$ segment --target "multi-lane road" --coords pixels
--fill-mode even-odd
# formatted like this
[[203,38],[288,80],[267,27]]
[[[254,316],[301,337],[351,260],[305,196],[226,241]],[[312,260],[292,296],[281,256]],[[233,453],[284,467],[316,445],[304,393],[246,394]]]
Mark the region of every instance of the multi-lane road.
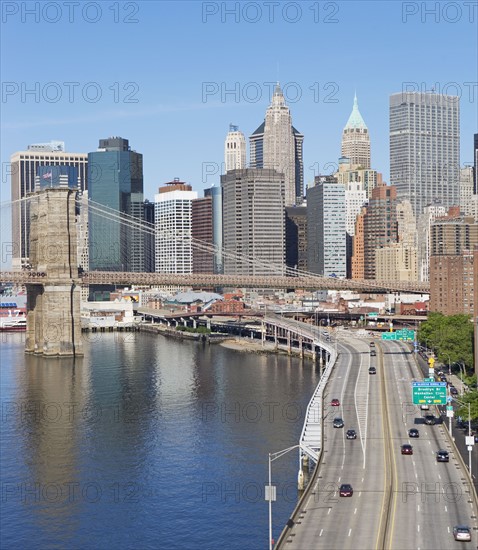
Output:
[[[339,357],[324,395],[325,435],[323,456],[312,488],[281,547],[292,549],[348,549],[448,549],[466,546],[476,547],[478,540],[476,513],[469,490],[466,474],[448,442],[443,425],[425,425],[423,416],[437,411],[422,411],[412,404],[411,381],[421,379],[414,357],[405,344],[398,342],[376,342],[377,356],[370,356],[370,340],[347,337],[339,343]],[[472,543],[454,542],[453,527],[458,524],[468,525],[472,530]],[[349,482],[354,488],[353,497],[339,497],[339,486]],[[437,463],[436,452],[439,448],[450,451],[450,463]],[[401,455],[401,444],[412,444],[413,455]],[[334,417],[343,417],[345,428],[333,428]],[[351,428],[357,431],[357,440],[346,440],[346,431]],[[419,438],[410,438],[408,433],[411,428],[419,429]],[[340,406],[330,406],[333,398],[340,400]],[[369,374],[369,366],[376,366],[377,374]]]

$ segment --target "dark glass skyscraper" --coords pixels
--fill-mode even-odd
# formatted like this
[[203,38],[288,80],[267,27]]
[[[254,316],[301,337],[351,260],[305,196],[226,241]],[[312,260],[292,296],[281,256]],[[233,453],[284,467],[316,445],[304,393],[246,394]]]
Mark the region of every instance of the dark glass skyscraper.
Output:
[[[131,223],[143,221],[144,212],[143,201],[143,160],[142,155],[130,149],[128,140],[118,137],[99,140],[99,150],[88,154],[89,198],[91,202],[89,213],[89,248],[90,270],[132,271],[137,272],[144,271],[144,236],[140,229]],[[107,217],[96,208],[100,206],[110,210],[111,214]]]

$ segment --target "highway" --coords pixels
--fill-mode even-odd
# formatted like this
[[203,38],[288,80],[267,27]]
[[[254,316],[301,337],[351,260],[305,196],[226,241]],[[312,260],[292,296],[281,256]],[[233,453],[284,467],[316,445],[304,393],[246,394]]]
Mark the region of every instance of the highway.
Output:
[[[436,410],[422,411],[412,404],[411,381],[421,379],[413,354],[403,342],[376,341],[377,357],[370,357],[369,338],[360,338],[344,337],[338,345],[340,354],[324,395],[325,437],[324,452],[315,484],[302,508],[302,512],[280,548],[300,549],[345,549],[366,550],[383,548],[400,550],[449,549],[477,546],[476,513],[472,505],[465,473],[451,451],[449,463],[437,463],[435,454],[438,449],[451,450],[442,425],[428,426],[424,425],[424,414],[438,414]],[[452,533],[453,525],[466,524],[472,528],[472,543],[455,542]],[[355,491],[352,497],[339,497],[338,489],[341,483],[350,483]],[[348,428],[354,428],[358,435],[356,440],[346,440],[345,433]],[[413,445],[413,455],[401,455],[401,444]],[[334,416],[342,416],[345,422],[343,429],[333,427]],[[409,428],[418,428],[420,438],[408,438]],[[377,375],[368,375],[369,364],[377,367]],[[333,398],[340,399],[340,407],[329,406]]]

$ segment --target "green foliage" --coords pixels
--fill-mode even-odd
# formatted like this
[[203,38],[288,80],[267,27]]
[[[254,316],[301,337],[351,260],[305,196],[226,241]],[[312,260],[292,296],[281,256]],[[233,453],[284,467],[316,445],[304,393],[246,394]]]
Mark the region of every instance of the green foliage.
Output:
[[445,364],[463,361],[468,368],[473,368],[473,325],[470,321],[472,317],[465,315],[460,315],[446,316],[440,313],[430,313],[427,321],[421,324],[418,331],[418,341],[430,349],[432,349],[440,361]]
[[[464,394],[459,400],[464,403],[470,403],[470,413],[472,422],[476,422],[478,419],[478,391],[472,391]],[[461,416],[465,422],[468,420],[468,405],[461,405],[457,412],[457,416]]]
[[193,333],[206,334],[210,334],[211,330],[204,326],[199,326],[195,328],[182,325],[178,325],[176,328],[177,332],[178,331]]

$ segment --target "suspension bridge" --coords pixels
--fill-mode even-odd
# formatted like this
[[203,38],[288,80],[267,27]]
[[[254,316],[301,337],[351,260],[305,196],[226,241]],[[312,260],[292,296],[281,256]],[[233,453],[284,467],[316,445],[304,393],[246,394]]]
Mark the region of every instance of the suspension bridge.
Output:
[[[77,197],[75,190],[64,188],[47,188],[20,200],[23,210],[27,212],[29,223],[25,223],[25,215],[22,220],[28,230],[29,248],[29,265],[21,270],[0,271],[0,284],[10,283],[27,286],[27,328],[26,351],[51,355],[78,355],[82,353],[80,331],[80,287],[91,285],[124,285],[192,287],[251,288],[322,290],[352,290],[358,292],[385,293],[399,292],[429,294],[429,283],[338,279],[331,277],[321,277],[309,272],[271,263],[265,258],[249,258],[207,242],[154,225],[141,219]],[[111,250],[117,265],[131,266],[131,254],[140,247],[145,260],[151,264],[155,249],[145,243],[159,237],[181,242],[182,249],[191,252],[196,249],[214,256],[219,254],[238,269],[242,273],[165,273],[119,270],[113,271],[88,270],[88,223],[98,225],[101,220],[101,230],[102,250]],[[131,246],[116,247],[118,236],[128,244],[134,242],[133,233],[141,236]],[[2,208],[14,208],[19,206],[12,203],[2,203]],[[104,265],[112,264],[108,258],[102,258]],[[9,243],[2,243],[3,253]],[[2,227],[2,236],[7,233]],[[79,269],[82,262],[85,267]],[[8,220],[9,216],[1,217]]]

